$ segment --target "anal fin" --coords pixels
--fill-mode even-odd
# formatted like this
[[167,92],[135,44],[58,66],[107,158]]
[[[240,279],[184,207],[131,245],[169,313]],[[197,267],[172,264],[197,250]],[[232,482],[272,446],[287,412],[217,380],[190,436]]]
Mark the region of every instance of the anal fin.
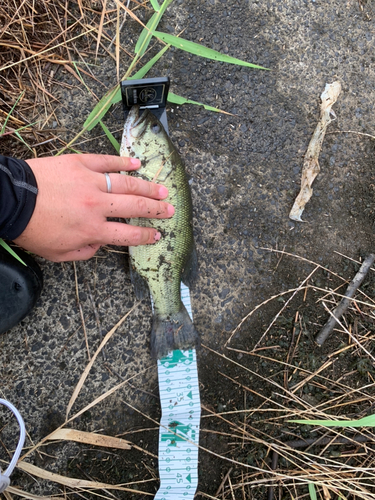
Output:
[[190,288],[195,280],[197,276],[198,272],[198,262],[196,248],[194,244],[193,249],[188,258],[185,265],[181,275],[181,280],[186,286]]
[[150,294],[149,292],[149,288],[146,280],[136,271],[132,265],[131,259],[129,263],[130,271],[130,276],[131,280],[135,293],[136,296],[138,300],[142,300],[148,298]]

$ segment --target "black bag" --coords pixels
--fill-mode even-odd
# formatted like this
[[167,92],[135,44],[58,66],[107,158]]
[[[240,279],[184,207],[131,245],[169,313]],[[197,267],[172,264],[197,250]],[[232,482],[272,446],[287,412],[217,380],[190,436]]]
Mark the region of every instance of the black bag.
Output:
[[25,266],[0,245],[0,334],[10,329],[23,319],[31,310],[35,305],[41,293],[43,286],[43,277],[41,269],[34,259],[27,253],[19,249],[16,250],[17,255],[28,265]]

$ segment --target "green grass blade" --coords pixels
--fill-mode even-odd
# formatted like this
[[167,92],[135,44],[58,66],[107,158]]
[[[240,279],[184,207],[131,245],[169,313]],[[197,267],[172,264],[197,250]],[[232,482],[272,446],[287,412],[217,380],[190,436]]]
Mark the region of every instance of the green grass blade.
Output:
[[155,11],[158,12],[160,9],[160,7],[157,0],[150,0],[150,2]]
[[170,47],[170,45],[166,45],[148,62],[138,71],[132,76],[127,79],[140,79],[144,77],[148,72],[164,54]]
[[336,420],[292,420],[288,422],[310,425],[317,425],[327,427],[371,427],[375,426],[375,415],[370,415],[361,419],[351,421],[347,420],[341,421],[343,420],[334,421]]
[[169,44],[175,47],[193,54],[210,59],[223,62],[254,68],[258,69],[269,70],[269,68],[262,67],[221,53],[215,50],[208,48],[196,43],[168,34],[156,31],[154,31],[153,34],[160,39]]
[[122,97],[121,89],[120,85],[118,85],[114,88],[116,88],[116,92],[113,97],[111,104],[115,104],[121,101]]
[[162,5],[158,11],[152,17],[146,28],[144,30],[146,33],[143,39],[142,43],[138,44],[137,42],[138,51],[135,51],[135,56],[126,73],[123,80],[127,78],[130,74],[133,68],[141,56],[144,52],[144,48],[147,47],[153,35],[154,31],[168,6],[172,3],[173,0],[164,0]]
[[0,132],[0,139],[3,136],[10,135],[16,132],[19,132],[38,123],[39,122],[35,121],[30,124],[28,124],[17,129],[17,130],[4,133]]
[[[151,37],[149,37],[147,43],[144,43],[147,36],[150,31],[151,27],[154,25],[155,18],[158,17],[158,12],[155,12],[147,23],[146,28],[143,29],[140,36],[139,37],[136,45],[134,51],[141,57],[146,51],[149,44],[151,40]],[[156,24],[155,29],[157,26]]]
[[82,151],[77,150],[72,147],[67,147],[67,149],[70,149],[68,150],[76,154],[83,154]]
[[99,123],[101,123],[100,124],[107,137],[108,138],[118,154],[119,154],[120,149],[120,145],[113,135],[107,127],[101,120]]
[[89,115],[85,122],[84,121],[83,130],[89,131],[101,120],[108,111],[113,102],[113,99],[119,89],[119,84],[105,94],[101,100],[97,104]]
[[[104,116],[107,112],[112,104],[115,104],[121,101],[121,90],[120,85],[116,85],[111,91],[104,96],[94,108],[86,120],[84,126],[87,130],[91,130]],[[147,73],[156,63],[164,54],[170,47],[170,45],[167,45],[138,71],[132,76],[127,79],[140,79],[144,77]],[[107,99],[110,92],[112,96],[110,100]]]
[[[82,129],[80,131],[73,139],[56,154],[56,156],[60,155],[73,144],[79,138],[87,131],[90,131],[104,116],[108,111],[113,102],[114,97],[118,95],[119,89],[119,85],[117,85],[109,91],[105,95],[94,108],[85,122]],[[174,0],[164,0],[164,1],[157,14],[154,20],[155,27],[167,8],[172,2]],[[134,58],[122,80],[126,80],[131,73],[134,67],[138,61],[140,56],[136,53]],[[153,34],[154,26],[152,26],[143,43],[146,45],[148,38],[152,38]],[[139,50],[143,50],[143,44],[142,45]]]
[[308,483],[308,488],[311,500],[317,500],[317,496],[315,487],[314,483]]
[[[166,45],[155,56],[138,71],[132,76],[127,79],[132,80],[142,79],[164,54],[170,47],[170,45]],[[117,103],[117,102],[121,101],[121,90],[120,86],[116,86],[117,90],[116,93],[113,98],[112,103],[113,104]]]
[[206,110],[223,113],[228,114],[230,114],[224,111],[214,107],[192,100],[183,97],[169,92],[168,95],[167,100],[169,103],[181,105],[186,104],[191,104],[203,106]]
[[5,241],[0,238],[0,246],[1,246],[6,250],[15,258],[25,266],[27,267],[26,263],[15,253],[11,247],[5,243]]
[[33,153],[35,152],[32,149],[26,142],[19,133],[20,132],[16,131],[14,133],[25,146]]
[[3,134],[5,130],[7,123],[13,111],[25,92],[25,90],[23,90],[12,107],[10,111],[7,115],[4,123],[1,130],[0,134]]
[[88,87],[83,79],[81,74],[79,70],[76,62],[74,61],[72,61],[72,63],[81,82],[89,93],[90,91],[89,87]]

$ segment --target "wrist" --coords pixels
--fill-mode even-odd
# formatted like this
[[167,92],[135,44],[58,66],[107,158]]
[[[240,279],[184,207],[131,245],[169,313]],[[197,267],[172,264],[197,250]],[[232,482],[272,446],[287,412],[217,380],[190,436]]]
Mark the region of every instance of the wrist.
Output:
[[26,161],[0,155],[0,237],[10,240],[16,239],[25,229],[30,220],[35,208],[36,198],[38,191],[36,179],[32,170]]

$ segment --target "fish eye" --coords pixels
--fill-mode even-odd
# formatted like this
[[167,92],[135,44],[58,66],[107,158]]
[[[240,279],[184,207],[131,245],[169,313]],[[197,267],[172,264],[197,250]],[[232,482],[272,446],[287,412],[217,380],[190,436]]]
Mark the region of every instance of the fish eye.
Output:
[[151,127],[152,132],[156,134],[159,132],[160,132],[160,125],[156,122],[152,124]]

